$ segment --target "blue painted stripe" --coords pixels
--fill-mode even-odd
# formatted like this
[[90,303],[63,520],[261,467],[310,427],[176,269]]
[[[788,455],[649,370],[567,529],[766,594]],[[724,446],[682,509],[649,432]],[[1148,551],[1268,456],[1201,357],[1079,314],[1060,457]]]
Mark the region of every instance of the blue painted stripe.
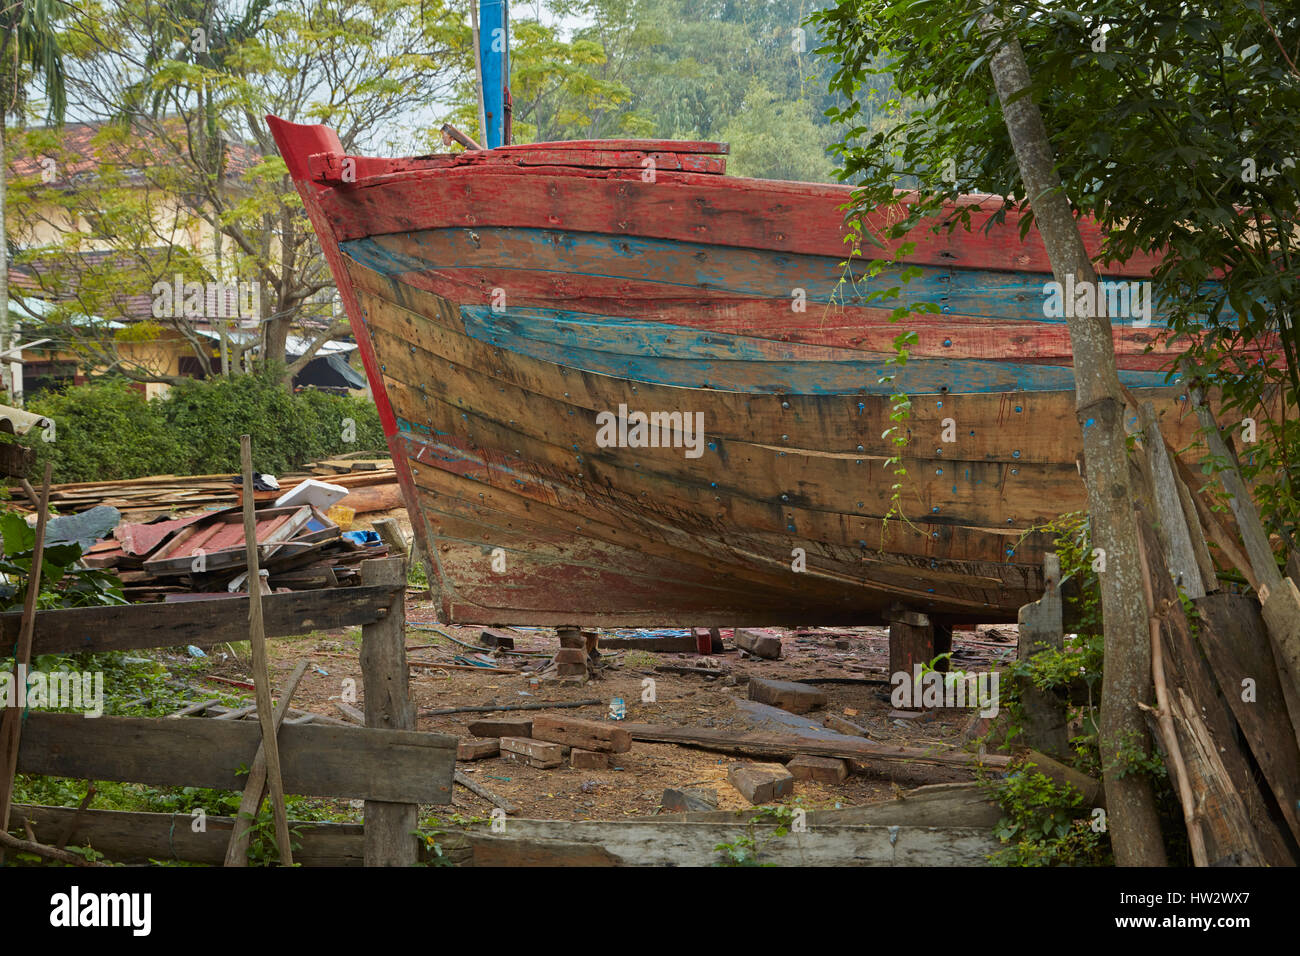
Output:
[[[528,316],[509,310],[501,314],[481,306],[464,306],[462,315],[467,334],[480,341],[554,364],[651,384],[745,392],[821,395],[852,394],[889,394],[900,391],[910,394],[1065,390],[1074,389],[1074,372],[1068,367],[976,360],[914,359],[899,367],[880,361],[782,361],[765,358],[661,357],[655,355],[605,351],[585,347],[580,328],[543,319],[547,310],[528,310]],[[1120,371],[1121,382],[1131,387],[1154,387],[1167,384],[1164,372]],[[883,385],[878,379],[892,373],[894,382]],[[661,326],[678,332],[687,331],[675,326]]]
[[[495,271],[526,271],[611,280],[625,279],[664,286],[664,298],[688,298],[703,291],[789,300],[795,289],[803,289],[808,302],[886,308],[931,304],[947,315],[1063,324],[1064,316],[1045,316],[1045,284],[1052,276],[1040,273],[933,267],[888,266],[872,277],[866,263],[855,262],[852,268],[835,258],[603,234],[486,227],[425,230],[404,235],[420,250],[414,254],[397,249],[401,236],[379,236],[342,242],[343,253],[386,277],[456,268],[489,268]],[[898,297],[869,298],[897,287]],[[920,273],[904,282],[903,268]],[[1131,324],[1131,319],[1114,316],[1113,324]],[[1159,309],[1154,309],[1153,324],[1159,324]]]

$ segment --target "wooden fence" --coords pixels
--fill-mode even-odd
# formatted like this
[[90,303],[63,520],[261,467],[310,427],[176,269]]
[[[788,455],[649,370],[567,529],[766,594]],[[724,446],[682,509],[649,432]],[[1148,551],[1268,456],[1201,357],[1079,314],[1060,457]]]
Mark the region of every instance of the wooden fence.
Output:
[[[365,800],[364,825],[290,823],[302,835],[304,862],[323,864],[410,865],[418,860],[417,815],[420,804],[445,804],[451,801],[457,738],[446,734],[417,732],[407,689],[404,559],[397,557],[363,562],[361,587],[267,595],[262,600],[266,636],[284,638],[317,630],[361,626],[365,727],[285,723],[277,734],[286,794]],[[258,724],[233,720],[100,717],[33,711],[26,715],[18,756],[18,772],[75,778],[242,791],[262,738]],[[42,611],[36,615],[33,654],[104,652],[188,645],[207,646],[248,639],[249,598],[234,597],[166,604]],[[235,820],[208,816],[204,833],[191,832],[189,816],[14,805],[8,824],[21,835],[28,826],[37,839],[72,844],[89,843],[112,860],[174,859],[220,864]],[[0,640],[9,645],[17,638],[21,612],[0,614]]]

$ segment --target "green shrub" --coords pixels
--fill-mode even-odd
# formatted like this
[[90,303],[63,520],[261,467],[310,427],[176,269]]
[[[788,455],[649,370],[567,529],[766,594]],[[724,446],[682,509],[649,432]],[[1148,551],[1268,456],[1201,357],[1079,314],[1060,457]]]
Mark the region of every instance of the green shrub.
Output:
[[312,390],[293,395],[283,387],[278,369],[257,374],[185,381],[173,387],[166,397],[149,401],[124,381],[101,381],[45,395],[31,403],[31,411],[54,419],[54,442],[47,442],[36,429],[23,442],[37,449],[38,471],[47,456],[54,464],[54,482],[117,480],[157,474],[197,475],[240,471],[240,435],[251,435],[256,470],[281,475],[319,458],[358,452],[385,455],[387,446],[373,401],[353,396],[339,396]]
[[30,433],[23,442],[36,450],[35,476],[42,472],[45,460],[53,461],[55,482],[107,481],[175,471],[182,459],[182,447],[159,413],[158,402],[146,400],[143,394],[122,379],[69,387],[66,391],[45,393],[30,403],[29,410],[54,420],[53,441],[47,441],[39,428]]

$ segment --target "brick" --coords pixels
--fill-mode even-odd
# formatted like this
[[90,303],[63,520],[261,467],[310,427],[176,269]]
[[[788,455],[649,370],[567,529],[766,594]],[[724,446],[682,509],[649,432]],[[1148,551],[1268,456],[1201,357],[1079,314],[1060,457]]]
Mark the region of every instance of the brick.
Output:
[[513,637],[505,634],[497,630],[488,628],[482,631],[480,637],[480,643],[488,647],[510,649],[514,649],[515,646]]
[[471,761],[496,756],[500,753],[500,743],[499,738],[467,739],[463,738],[458,741],[456,760],[461,761]]
[[500,741],[500,747],[503,758],[526,763],[530,766],[542,769],[558,768],[563,762],[563,748],[555,744],[524,738],[503,737]]
[[630,751],[632,740],[630,732],[615,723],[586,720],[571,717],[551,716],[534,717],[532,735],[535,739],[548,741],[605,753],[624,753]]
[[850,770],[847,760],[810,755],[798,755],[785,766],[795,779],[830,784],[843,782],[849,776]]
[[707,788],[693,788],[665,789],[661,798],[660,805],[666,812],[712,811],[718,808],[718,795],[716,790]]
[[778,659],[781,655],[781,641],[779,637],[767,635],[752,630],[736,628],[733,633],[734,643],[739,647],[756,656],[767,659]]
[[558,663],[574,663],[585,664],[587,657],[585,650],[578,648],[561,648],[555,653],[554,660]]
[[532,720],[519,718],[496,718],[474,721],[468,725],[469,733],[477,737],[520,737],[527,738],[532,736]]
[[603,770],[609,767],[609,754],[574,747],[571,752],[570,759],[570,766],[575,769]]
[[728,782],[752,804],[766,803],[794,794],[794,778],[788,770],[779,764],[769,763],[761,764],[735,764],[730,767],[728,773]]
[[801,714],[826,706],[827,700],[825,692],[811,685],[751,677],[748,686],[748,695],[749,699],[781,708],[793,713]]

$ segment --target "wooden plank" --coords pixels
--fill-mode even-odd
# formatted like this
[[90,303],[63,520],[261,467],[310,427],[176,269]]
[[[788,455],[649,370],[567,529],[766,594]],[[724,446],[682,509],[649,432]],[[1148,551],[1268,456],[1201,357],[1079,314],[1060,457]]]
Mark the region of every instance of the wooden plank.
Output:
[[532,767],[543,769],[559,767],[563,761],[563,749],[560,745],[526,738],[501,737],[499,743],[501,756],[506,759],[526,763]]
[[[806,821],[809,826],[836,825],[861,825],[970,828],[989,829],[997,825],[1003,814],[1001,808],[989,799],[987,785],[980,783],[930,785],[903,792],[896,798],[853,807],[808,810]],[[692,810],[675,818],[686,822],[745,823],[754,817],[754,810],[711,810]],[[668,820],[660,816],[648,818],[655,821]]]
[[[90,846],[115,863],[144,864],[153,861],[182,861],[218,866],[222,864],[236,818],[207,815],[204,830],[195,833],[188,815],[108,810],[86,810],[17,804],[10,810],[10,829],[20,831],[27,820],[40,838],[51,838],[71,827],[68,843],[75,846]],[[363,837],[361,824],[290,821],[290,826],[302,845],[295,852],[295,864],[307,867],[361,866]]]
[[[378,623],[363,626],[360,661],[362,669],[366,726],[390,730],[415,731],[415,713],[409,695],[405,639],[404,592],[398,591],[387,614]],[[365,861],[367,866],[413,866],[418,860],[417,847],[412,835],[418,824],[418,803],[367,801],[364,808],[365,836]],[[368,585],[404,587],[406,580],[406,558],[400,557],[363,561],[361,568],[361,580]]]
[[[246,596],[180,603],[144,604],[113,607],[93,607],[39,611],[36,615],[35,654],[120,651],[194,644],[201,647],[246,640],[250,600]],[[299,636],[310,631],[360,626],[380,620],[391,602],[393,587],[359,587],[301,593],[264,595],[262,601],[267,637]],[[8,644],[17,639],[21,612],[0,613],[0,640]]]
[[826,692],[816,687],[791,681],[783,681],[751,676],[748,683],[748,699],[771,705],[798,714],[825,707],[827,700]]
[[[329,190],[313,195],[338,240],[439,227],[525,227],[630,235],[843,257],[845,230],[843,208],[851,199],[849,187],[754,181],[707,175],[661,173],[656,184],[641,183],[637,174],[630,179],[545,167],[527,169],[479,167],[430,171],[397,178],[382,188]],[[1016,212],[1007,213],[1004,223],[985,230],[992,214],[973,210],[970,229],[943,230],[915,229],[909,239],[915,245],[905,262],[939,264],[949,262],[961,268],[1025,269],[1050,274],[1050,262],[1035,230],[1020,240]],[[1153,256],[1136,255],[1114,271],[1148,278],[1157,261]],[[1090,250],[1096,254],[1100,237],[1095,225],[1085,223],[1081,227]],[[882,209],[866,217],[878,226],[898,211]],[[498,199],[504,189],[517,198],[506,209]],[[797,211],[800,229],[789,228],[789,217]]]
[[974,769],[981,766],[999,768],[1008,766],[1012,758],[1000,755],[987,754],[983,757],[954,750],[911,748],[886,745],[867,739],[846,737],[842,740],[807,737],[794,734],[780,734],[753,732],[734,733],[710,728],[681,728],[643,724],[629,723],[624,725],[635,740],[674,743],[720,752],[754,756],[791,758],[801,753],[850,759],[865,762],[876,760],[912,762]]
[[[252,764],[261,735],[258,725],[248,721],[142,719],[106,716],[91,720],[75,714],[30,712],[19,757],[19,772],[88,779],[145,783],[160,786],[190,786],[242,792],[246,779],[238,771]],[[457,738],[444,734],[307,724],[280,728],[286,792],[309,796],[325,796],[407,803],[448,803]]]
[[1193,599],[1206,596],[1206,583],[1202,577],[1197,552],[1193,544],[1193,535],[1201,537],[1199,521],[1190,529],[1169,453],[1159,425],[1153,403],[1146,401],[1141,404],[1139,412],[1143,436],[1142,450],[1153,492],[1157,530],[1165,555],[1165,562],[1182,590]]
[[630,751],[632,742],[630,734],[616,723],[608,723],[556,715],[543,715],[533,719],[530,737],[539,740],[563,744],[568,746],[609,753],[624,753]]
[[[720,823],[510,820],[504,835],[474,838],[474,865],[564,865],[574,858],[573,844],[597,848],[623,866],[716,866],[724,860],[715,847],[721,843],[735,843],[747,837],[755,838],[762,849],[758,861],[783,866],[983,866],[1000,845],[990,830],[969,828],[821,825],[775,837],[771,826]],[[557,845],[554,855],[545,852],[552,841]],[[592,865],[580,856],[581,865]]]
[[1270,642],[1257,602],[1245,596],[1218,593],[1194,601],[1199,617],[1198,638],[1225,698],[1293,835],[1300,841],[1300,747],[1289,717]]
[[[247,571],[249,598],[249,633],[259,725],[262,737],[258,752],[264,759],[266,785],[273,812],[279,858],[285,866],[292,866],[292,843],[289,831],[277,730],[270,683],[262,605],[263,584],[259,567],[261,547],[259,543],[250,435],[246,434],[240,438],[242,473],[242,514],[244,534],[244,559]],[[304,507],[282,519],[271,519],[272,527],[280,521],[280,527],[263,535],[262,540],[283,540],[293,534],[287,530],[293,522],[299,528],[311,517],[311,507]],[[282,720],[285,712],[281,709],[279,713]]]
[[[1063,607],[1060,586],[1060,565],[1058,556],[1054,553],[1045,556],[1044,567],[1045,590],[1042,599],[1019,609],[1018,656],[1023,662],[1044,651],[1062,651],[1064,644]],[[1052,692],[1041,690],[1026,679],[1019,688],[1021,701],[1025,714],[1025,741],[1028,746],[1057,758],[1068,755],[1067,701]]]
[[[1171,712],[1191,780],[1196,814],[1204,827],[1209,863],[1288,865],[1294,864],[1279,827],[1269,814],[1236,731],[1236,721],[1193,634],[1164,561],[1157,535],[1147,519],[1139,520],[1144,555],[1149,565],[1154,613],[1162,618],[1161,632],[1163,667]],[[1171,766],[1170,780],[1177,778]]]
[[454,782],[482,798],[508,814],[516,813],[518,809],[512,802],[471,779],[468,775],[460,771],[456,771],[454,775]]

